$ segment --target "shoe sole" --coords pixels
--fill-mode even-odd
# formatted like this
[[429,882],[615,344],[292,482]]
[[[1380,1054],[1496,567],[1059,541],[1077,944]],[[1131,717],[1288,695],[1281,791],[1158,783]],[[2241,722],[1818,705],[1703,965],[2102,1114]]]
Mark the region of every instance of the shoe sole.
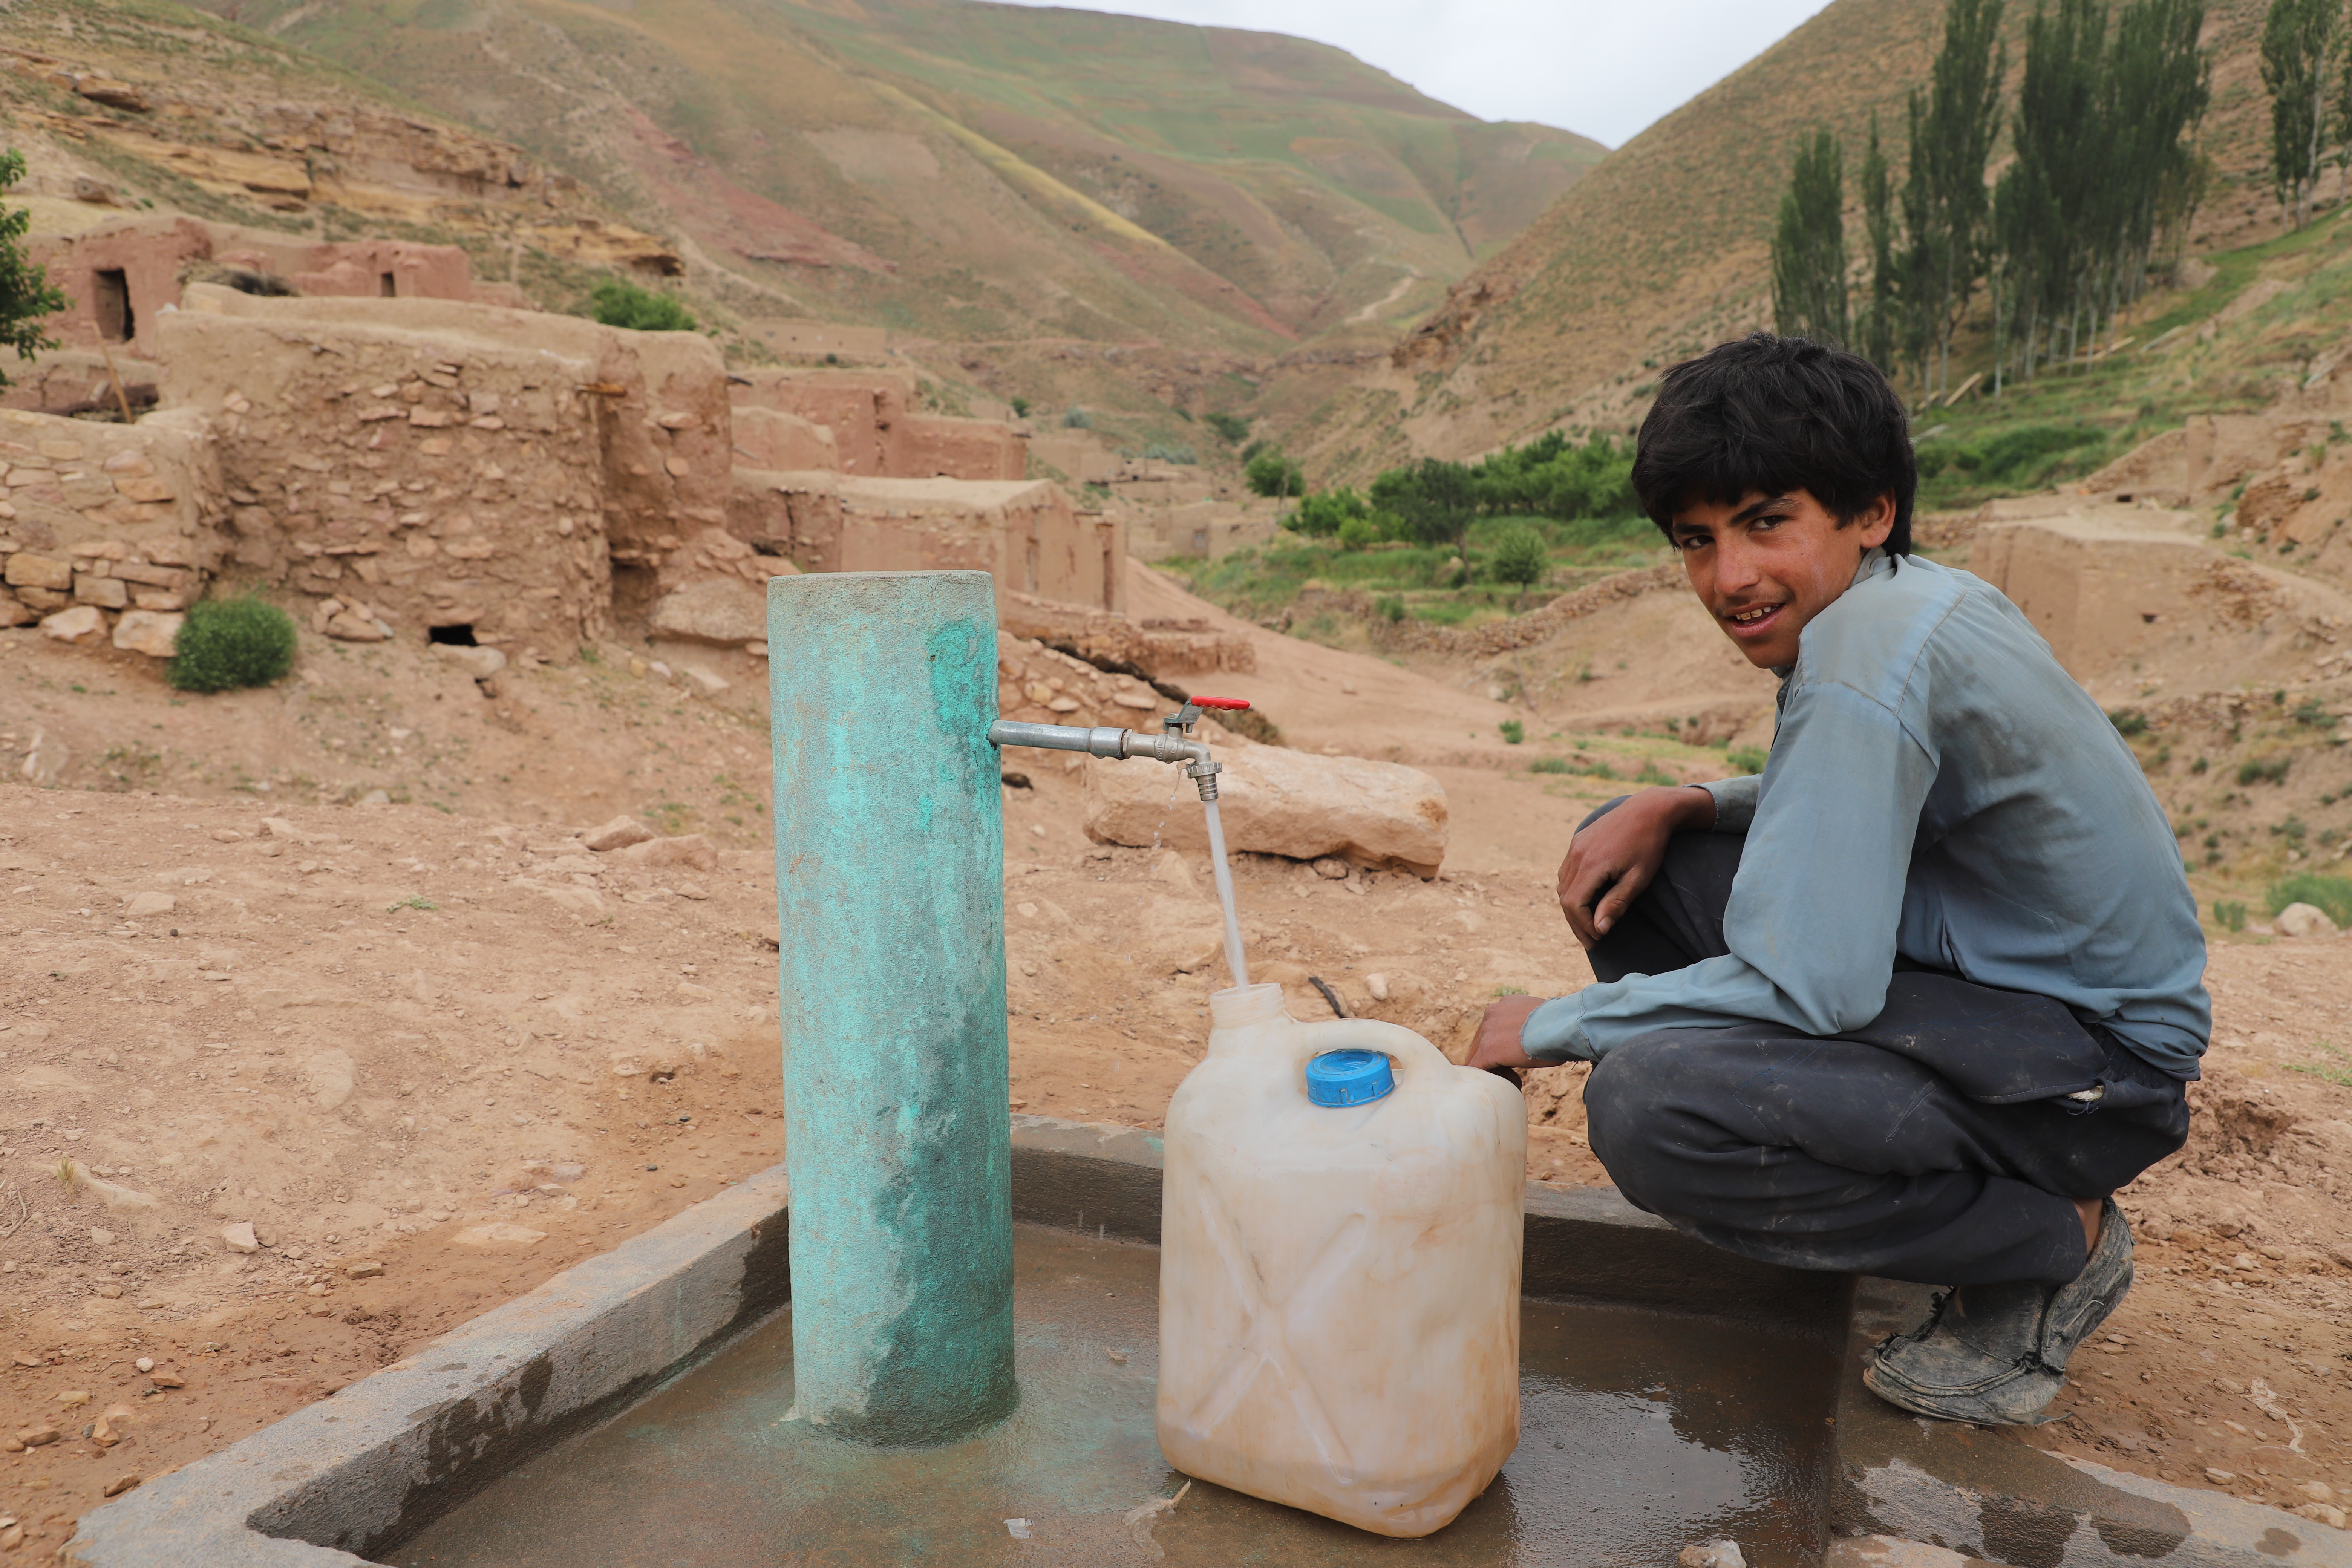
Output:
[[[1938,1419],[1979,1425],[2011,1426],[2039,1426],[2053,1418],[2044,1414],[2063,1385],[2063,1378],[2023,1369],[2008,1369],[1997,1377],[1962,1387],[1931,1388],[1914,1383],[1874,1355],[1863,1369],[1865,1387],[1881,1400],[1909,1413]],[[2028,1394],[2037,1375],[2049,1378],[2049,1387],[2029,1406],[1994,1397],[2007,1389]]]

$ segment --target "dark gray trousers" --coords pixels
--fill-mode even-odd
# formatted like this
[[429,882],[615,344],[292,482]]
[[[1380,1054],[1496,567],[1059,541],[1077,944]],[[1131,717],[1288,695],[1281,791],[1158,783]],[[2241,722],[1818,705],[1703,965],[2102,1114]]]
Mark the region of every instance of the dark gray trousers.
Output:
[[[1591,1147],[1628,1200],[1716,1247],[1766,1262],[1950,1286],[2023,1279],[2058,1285],[2079,1274],[2086,1253],[2074,1199],[2106,1195],[2183,1145],[2189,1122],[2183,1085],[2048,997],[1995,989],[1898,962],[1883,1013],[1864,1028],[1819,1038],[1772,1023],[1657,1031],[1618,1045],[1593,1069],[1586,1091]],[[1667,972],[1726,952],[1722,921],[1745,836],[1703,832],[1675,835],[1660,873],[1589,956],[1599,980]],[[2063,1097],[2097,1086],[2105,1092],[2090,1106]]]

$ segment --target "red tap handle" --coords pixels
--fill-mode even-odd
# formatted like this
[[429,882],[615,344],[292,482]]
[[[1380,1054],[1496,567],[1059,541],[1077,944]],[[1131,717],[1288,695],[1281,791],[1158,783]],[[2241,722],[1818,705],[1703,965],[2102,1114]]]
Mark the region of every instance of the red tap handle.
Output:
[[1251,703],[1246,700],[1195,696],[1190,700],[1195,706],[1204,709],[1233,710],[1243,710],[1250,709]]

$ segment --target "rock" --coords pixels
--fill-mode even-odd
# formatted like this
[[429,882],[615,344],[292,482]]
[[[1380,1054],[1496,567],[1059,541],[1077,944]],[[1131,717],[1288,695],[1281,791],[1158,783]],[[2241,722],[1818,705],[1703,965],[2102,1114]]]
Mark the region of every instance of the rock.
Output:
[[39,555],[27,552],[18,552],[10,555],[5,563],[5,573],[0,573],[7,585],[13,587],[29,587],[55,592],[66,591],[71,588],[73,572],[70,561]]
[[16,1437],[27,1449],[53,1445],[60,1440],[61,1433],[55,1427],[42,1426],[18,1432]]
[[2290,903],[2274,917],[2273,925],[2278,935],[2295,939],[2333,936],[2338,929],[2333,921],[2325,911],[2308,903]]
[[509,1223],[499,1222],[466,1227],[450,1238],[456,1245],[478,1247],[529,1247],[545,1238],[545,1232]]
[[583,836],[583,845],[593,852],[604,853],[650,841],[656,837],[651,829],[636,818],[623,815]]
[[[1429,775],[1404,765],[1348,757],[1326,758],[1276,746],[1230,743],[1218,750],[1221,815],[1228,849],[1279,855],[1304,861],[1331,857],[1374,868],[1401,868],[1427,879],[1437,875],[1445,849],[1447,812],[1443,788]],[[1181,797],[1171,810],[1168,805],[1171,780],[1165,764],[1095,758],[1084,764],[1084,826],[1090,838],[1139,847],[1159,842],[1182,849],[1200,850],[1207,847],[1203,814],[1195,799]]]
[[436,656],[461,668],[475,679],[486,679],[498,674],[508,666],[507,655],[496,647],[435,643],[432,647]]
[[2328,1502],[2334,1495],[2334,1489],[2325,1481],[2314,1479],[2298,1483],[2294,1489],[2312,1501]]
[[1683,1549],[1676,1560],[1681,1568],[1745,1568],[1744,1556],[1737,1543],[1727,1539],[1717,1539],[1702,1543],[1695,1543]]
[[99,1287],[96,1293],[102,1299],[110,1300],[120,1300],[124,1292],[119,1285],[109,1284]]
[[667,595],[654,604],[649,626],[655,637],[725,646],[740,646],[767,637],[765,595],[760,588],[737,577],[713,577]]
[[653,838],[609,852],[614,862],[648,869],[681,868],[709,874],[719,869],[718,851],[706,837],[700,834]]
[[1312,861],[1312,868],[1320,879],[1335,880],[1344,880],[1349,876],[1351,868],[1348,861],[1333,857],[1324,857]]
[[370,790],[361,796],[357,804],[363,806],[387,806],[392,804],[390,795],[385,790],[379,788]]
[[252,1254],[258,1250],[259,1245],[253,1225],[249,1222],[241,1222],[225,1226],[221,1232],[224,1242],[231,1250],[242,1254]]
[[315,1102],[321,1110],[333,1110],[346,1102],[353,1091],[355,1081],[355,1065],[349,1053],[338,1048],[329,1048],[313,1053],[304,1064],[305,1075]]
[[2208,1467],[2204,1472],[2206,1479],[2211,1484],[2218,1486],[2227,1486],[2237,1479],[2235,1473],[2214,1467]]
[[45,785],[53,782],[62,773],[71,758],[71,752],[62,739],[44,728],[36,726],[24,760],[19,770],[22,776],[37,784]]
[[157,891],[148,891],[133,895],[125,904],[122,914],[129,919],[144,919],[173,912],[177,905],[173,894]]
[[1196,973],[1210,968],[1223,957],[1223,930],[1219,906],[1207,900],[1170,896],[1155,896],[1143,912],[1139,958],[1162,973]]
[[128,1473],[117,1477],[108,1482],[102,1489],[102,1495],[107,1498],[116,1497],[142,1484],[142,1478],[134,1473]]
[[714,696],[730,689],[731,683],[711,671],[700,667],[686,666],[684,672],[689,682],[706,696]]
[[40,622],[43,634],[57,640],[79,645],[93,645],[105,636],[107,629],[106,616],[97,606],[80,605],[48,615]]
[[2310,1521],[2325,1524],[2337,1530],[2344,1530],[2347,1526],[2347,1513],[2342,1508],[2325,1503],[2310,1502],[2296,1507],[2293,1511],[2298,1516]]
[[136,1371],[142,1374],[152,1373],[154,1369],[154,1363],[152,1358],[142,1356],[133,1363]]
[[359,642],[375,642],[388,640],[394,636],[389,626],[381,621],[362,615],[358,610],[345,609],[335,614],[327,619],[324,628],[325,635],[337,639]]
[[1390,988],[1387,974],[1376,972],[1368,975],[1366,982],[1369,994],[1374,1001],[1385,1002],[1390,999]]
[[96,1246],[102,1247],[110,1247],[114,1244],[116,1237],[114,1232],[93,1226],[89,1232],[90,1241]]
[[384,1270],[381,1262],[372,1260],[358,1260],[347,1264],[343,1269],[347,1277],[354,1279],[378,1278],[383,1276]]
[[183,615],[135,609],[121,615],[112,634],[112,646],[118,649],[138,653],[157,658],[170,658],[174,655],[176,639],[185,618]]
[[184,1380],[175,1373],[159,1371],[152,1374],[151,1380],[155,1387],[170,1390],[183,1389],[185,1385]]
[[38,613],[10,594],[0,590],[0,629],[13,628],[34,625],[39,618]]

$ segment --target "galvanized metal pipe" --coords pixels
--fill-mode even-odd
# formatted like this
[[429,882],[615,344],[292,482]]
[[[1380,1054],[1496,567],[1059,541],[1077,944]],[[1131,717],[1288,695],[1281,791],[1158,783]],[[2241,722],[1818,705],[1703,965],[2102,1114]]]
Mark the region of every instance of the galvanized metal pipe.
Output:
[[770,580],[774,805],[796,1403],[802,1416],[851,1438],[892,1445],[943,1444],[992,1424],[1014,1408],[1010,1158],[1000,768],[987,740],[997,692],[994,593],[984,572],[814,574]]

